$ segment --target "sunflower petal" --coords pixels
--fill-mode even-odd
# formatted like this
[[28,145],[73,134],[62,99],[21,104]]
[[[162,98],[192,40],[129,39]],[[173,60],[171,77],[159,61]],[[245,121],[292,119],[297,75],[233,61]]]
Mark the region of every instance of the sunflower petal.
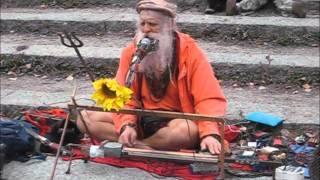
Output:
[[[93,82],[93,87],[95,91],[92,95],[91,98],[95,101],[97,105],[102,107],[104,111],[109,111],[112,109],[114,109],[118,111],[120,109],[131,99],[133,92],[132,90],[124,86],[119,85],[116,79],[100,79]],[[115,92],[116,96],[114,97],[109,97],[103,90],[103,86],[105,86],[110,90]]]

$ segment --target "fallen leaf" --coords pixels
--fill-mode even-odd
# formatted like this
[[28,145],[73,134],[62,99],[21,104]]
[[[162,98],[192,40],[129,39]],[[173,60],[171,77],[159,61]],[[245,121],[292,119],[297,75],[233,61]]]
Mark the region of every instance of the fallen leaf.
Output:
[[299,78],[301,79],[299,80],[306,81],[306,77],[301,77],[303,78]]
[[40,8],[43,9],[47,9],[48,7],[48,5],[44,4],[40,5]]
[[261,86],[257,89],[262,90],[266,89],[266,87],[262,86]]
[[6,74],[11,75],[15,75],[16,77],[16,73],[12,71],[10,71]]
[[66,80],[71,81],[74,79],[72,74],[70,75],[66,78]]
[[24,66],[28,69],[30,69],[32,66],[32,64],[27,64]]
[[21,51],[29,48],[28,47],[27,45],[21,45],[16,47],[16,51]]
[[46,76],[42,76],[41,79],[45,79],[49,77]]
[[305,89],[311,89],[311,86],[308,84],[304,84],[303,87]]
[[32,74],[36,77],[40,77],[41,75],[36,74]]
[[8,79],[14,81],[17,80],[17,77],[13,78],[10,78]]
[[298,94],[300,92],[298,91],[294,91],[293,94]]
[[311,92],[313,90],[311,89],[304,89],[305,92]]
[[231,86],[235,87],[238,87],[238,84],[234,84]]

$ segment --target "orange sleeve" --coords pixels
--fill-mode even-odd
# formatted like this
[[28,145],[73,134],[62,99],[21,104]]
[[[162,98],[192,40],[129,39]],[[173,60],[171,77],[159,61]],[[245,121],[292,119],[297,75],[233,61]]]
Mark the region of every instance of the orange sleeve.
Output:
[[[135,49],[134,43],[130,43],[122,52],[120,58],[119,66],[116,75],[116,79],[119,84],[124,86],[125,84],[126,75],[128,71]],[[112,117],[115,128],[117,133],[120,133],[120,130],[123,125],[130,123],[136,123],[137,119],[136,115],[123,114],[117,113],[112,113]],[[125,108],[136,108],[137,106],[136,102],[134,100],[130,100],[125,106]],[[135,93],[135,88],[133,85],[133,90]]]
[[[191,59],[191,64],[188,70],[191,71],[189,78],[189,88],[191,91],[191,96],[193,97],[194,105],[194,109],[195,113],[204,114],[215,116],[221,116],[225,115],[226,110],[227,106],[227,102],[218,81],[215,76],[211,66],[207,58],[199,47],[195,43],[194,42],[189,55]],[[200,138],[201,138],[207,135],[214,134],[220,135],[219,130],[217,123],[208,121],[196,121],[198,127]]]

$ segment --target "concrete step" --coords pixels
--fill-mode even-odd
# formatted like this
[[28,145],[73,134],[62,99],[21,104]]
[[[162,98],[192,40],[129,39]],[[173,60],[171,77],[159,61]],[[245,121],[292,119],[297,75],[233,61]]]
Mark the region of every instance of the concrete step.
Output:
[[[261,83],[282,84],[291,85],[289,84],[301,85],[301,78],[305,78],[305,81],[319,87],[319,51],[317,47],[276,47],[267,45],[254,47],[244,47],[235,45],[229,46],[223,45],[213,42],[198,40],[199,44],[208,56],[210,61],[215,69],[218,78],[225,81],[240,81],[246,83],[250,82]],[[7,73],[12,70],[18,73],[28,73],[57,75],[58,73],[76,74],[83,71],[83,67],[76,55],[73,49],[63,46],[58,37],[49,36],[17,35],[3,35],[1,38],[1,73]],[[113,76],[117,67],[121,49],[129,42],[131,38],[118,36],[106,36],[96,37],[78,36],[84,43],[84,47],[80,47],[80,52],[94,72],[98,75],[106,75]],[[32,67],[26,68],[27,63]],[[271,59],[270,65],[268,59]]]
[[[227,117],[230,119],[241,119],[240,112],[247,113],[255,111],[261,111],[279,116],[286,119],[286,123],[308,123],[319,124],[319,94],[317,91],[293,93],[289,91],[275,91],[272,89],[259,90],[257,86],[253,86],[250,88],[236,88],[227,86],[223,86],[224,91],[229,103]],[[66,108],[66,104],[70,102],[70,97],[73,91],[74,87],[77,87],[76,97],[78,104],[92,105],[94,104],[90,98],[93,91],[93,88],[90,81],[82,78],[78,78],[71,81],[65,80],[46,79],[29,76],[18,77],[15,81],[5,76],[0,77],[2,89],[1,92],[1,103],[2,107],[11,105],[18,106],[29,106],[33,107],[42,106],[56,106]],[[7,108],[0,108],[3,110]]]
[[[201,15],[190,12],[179,14],[177,21],[179,29],[183,32],[186,32],[194,37],[217,42],[221,41],[226,42],[236,42],[240,41],[253,42],[267,42],[275,44],[288,45],[303,45],[318,46],[319,40],[319,22],[317,18],[307,18],[301,19],[285,17],[270,17],[224,16]],[[116,33],[132,37],[135,31],[137,15],[134,9],[125,8],[117,9],[101,8],[97,9],[21,9],[1,9],[1,34],[16,33],[33,33],[45,35],[53,35],[63,30],[74,31],[82,35],[104,35],[110,33]]]
[[[83,8],[102,7],[117,8],[121,7],[122,8],[133,8],[136,4],[136,0],[80,0],[82,1],[76,0],[48,0],[44,1],[32,0],[14,0],[16,1],[8,0],[1,0],[1,7],[6,8],[18,8],[16,7],[25,8],[44,8],[48,7],[69,8]],[[206,7],[206,1],[200,0],[191,0],[187,1],[183,0],[176,0],[179,12],[188,11],[203,12]],[[306,10],[308,14],[319,14],[319,10],[320,0],[302,0],[305,4]],[[273,9],[276,8],[272,5]],[[267,7],[263,7],[264,10]],[[270,13],[270,9],[268,12]],[[261,14],[261,12],[258,13]]]

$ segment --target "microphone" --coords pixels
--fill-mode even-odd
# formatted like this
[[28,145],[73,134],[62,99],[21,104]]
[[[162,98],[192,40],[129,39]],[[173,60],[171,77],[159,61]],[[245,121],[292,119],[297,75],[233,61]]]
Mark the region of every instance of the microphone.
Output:
[[[158,48],[159,41],[158,40],[147,37],[145,37],[138,42],[137,47],[138,47],[134,56],[132,60],[132,64],[136,63],[140,63],[141,60],[149,53],[153,51],[156,51]],[[137,61],[139,62],[136,62]]]
[[125,84],[128,87],[130,87],[134,79],[134,71],[137,63],[138,65],[144,57],[149,53],[158,49],[159,45],[159,40],[153,39],[154,38],[145,37],[139,41],[137,45],[137,49],[132,59],[130,66],[129,71],[127,74]]

